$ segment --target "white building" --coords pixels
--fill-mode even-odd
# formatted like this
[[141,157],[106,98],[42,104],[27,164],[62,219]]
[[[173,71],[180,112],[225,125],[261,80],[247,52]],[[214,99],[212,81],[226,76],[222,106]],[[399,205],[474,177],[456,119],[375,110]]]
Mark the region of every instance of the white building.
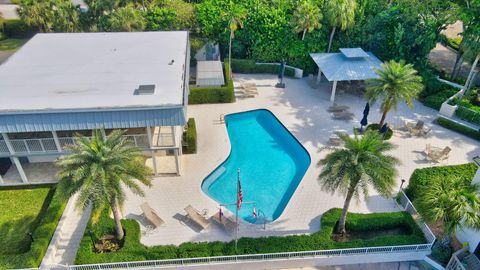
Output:
[[[36,178],[39,174],[28,170],[38,168],[31,164],[51,162],[61,155],[67,154],[64,145],[75,143],[72,137],[76,132],[89,137],[92,129],[104,129],[107,133],[114,129],[125,129],[127,136],[136,145],[145,149],[147,160],[152,166],[156,174],[163,172],[159,167],[168,166],[167,156],[173,163],[174,173],[180,174],[180,159],[183,127],[186,123],[186,113],[189,91],[188,86],[190,55],[188,31],[172,32],[98,33],[72,33],[38,34],[0,66],[0,169],[5,173],[0,178],[0,184],[26,183],[33,181],[54,181],[54,179],[30,179],[29,174]],[[11,179],[15,174],[19,179]]]

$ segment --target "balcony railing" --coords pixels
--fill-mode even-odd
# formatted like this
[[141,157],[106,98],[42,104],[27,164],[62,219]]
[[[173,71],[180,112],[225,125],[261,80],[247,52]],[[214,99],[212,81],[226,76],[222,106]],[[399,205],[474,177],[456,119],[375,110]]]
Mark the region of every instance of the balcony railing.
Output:
[[[50,153],[59,153],[54,138],[40,138],[36,139],[11,139],[9,140],[15,154],[27,154]],[[175,146],[172,134],[162,133],[157,134],[152,134],[152,146],[155,148],[160,148],[173,147]],[[125,135],[123,136],[135,146],[148,149],[150,146],[149,140],[147,134],[137,134],[133,135]],[[65,152],[65,147],[69,145],[75,145],[76,141],[74,137],[59,137],[59,143],[62,149],[60,152]],[[5,140],[0,139],[0,155],[11,155]]]

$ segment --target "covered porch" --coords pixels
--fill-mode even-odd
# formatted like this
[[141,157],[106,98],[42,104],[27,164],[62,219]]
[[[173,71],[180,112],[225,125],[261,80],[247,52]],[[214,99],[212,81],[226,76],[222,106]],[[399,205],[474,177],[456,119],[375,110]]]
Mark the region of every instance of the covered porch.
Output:
[[338,81],[355,81],[371,79],[379,77],[374,70],[381,69],[382,62],[371,52],[366,52],[360,48],[341,48],[339,53],[311,53],[310,55],[319,68],[316,83],[320,83],[322,79],[322,73],[329,82],[333,82],[330,97],[330,102],[334,103]]

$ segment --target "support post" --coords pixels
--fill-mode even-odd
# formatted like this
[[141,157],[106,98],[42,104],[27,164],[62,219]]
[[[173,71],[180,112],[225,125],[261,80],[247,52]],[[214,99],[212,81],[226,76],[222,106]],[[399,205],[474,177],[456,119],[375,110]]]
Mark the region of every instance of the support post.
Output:
[[146,127],[147,137],[149,142],[150,150],[151,150],[152,166],[154,171],[154,175],[157,176],[158,174],[156,161],[155,150],[152,149],[153,145],[153,141],[151,127],[149,126]]
[[2,177],[0,173],[0,184],[4,184],[3,178]]
[[147,136],[149,143],[150,149],[153,145],[153,140],[151,128],[152,127],[148,126],[146,128]]
[[316,80],[317,83],[320,83],[321,82],[322,74],[321,70],[319,68],[318,74]]
[[156,158],[155,151],[153,150],[151,151],[152,161],[152,166],[154,171],[154,175],[157,176],[158,176],[158,172],[157,167]]
[[11,155],[14,155],[15,153],[13,146],[12,146],[8,136],[7,133],[2,133],[2,136]]
[[171,126],[171,134],[172,138],[173,146],[177,146],[176,143],[176,130],[175,126]]
[[177,145],[176,134],[176,126],[171,126],[171,130],[173,142],[173,145],[176,147],[174,151],[175,151],[176,172],[177,175],[180,175],[181,166],[180,165],[179,155],[181,150],[181,144],[179,145]]
[[180,165],[179,154],[179,150],[177,147],[175,150],[174,148],[175,156],[176,170],[176,174],[179,175],[180,175]]
[[333,104],[334,103],[336,90],[337,85],[337,81],[333,81],[333,85],[332,87],[330,100]]
[[28,183],[28,179],[26,175],[20,162],[18,157],[12,157],[13,162],[15,165],[18,171],[23,183]]
[[51,131],[57,150],[59,153],[63,151],[62,147],[61,145],[57,134],[56,131]]

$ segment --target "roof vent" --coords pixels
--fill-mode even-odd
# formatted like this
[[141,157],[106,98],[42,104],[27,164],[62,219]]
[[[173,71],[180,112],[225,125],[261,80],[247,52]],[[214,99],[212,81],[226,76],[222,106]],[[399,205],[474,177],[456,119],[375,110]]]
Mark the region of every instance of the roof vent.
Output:
[[153,84],[149,85],[140,85],[138,89],[135,90],[134,95],[153,95],[155,91],[155,85]]
[[167,64],[169,65],[173,65],[175,61],[173,59]]
[[348,58],[365,58],[370,56],[363,50],[364,49],[359,48],[341,48],[340,50],[343,55]]

